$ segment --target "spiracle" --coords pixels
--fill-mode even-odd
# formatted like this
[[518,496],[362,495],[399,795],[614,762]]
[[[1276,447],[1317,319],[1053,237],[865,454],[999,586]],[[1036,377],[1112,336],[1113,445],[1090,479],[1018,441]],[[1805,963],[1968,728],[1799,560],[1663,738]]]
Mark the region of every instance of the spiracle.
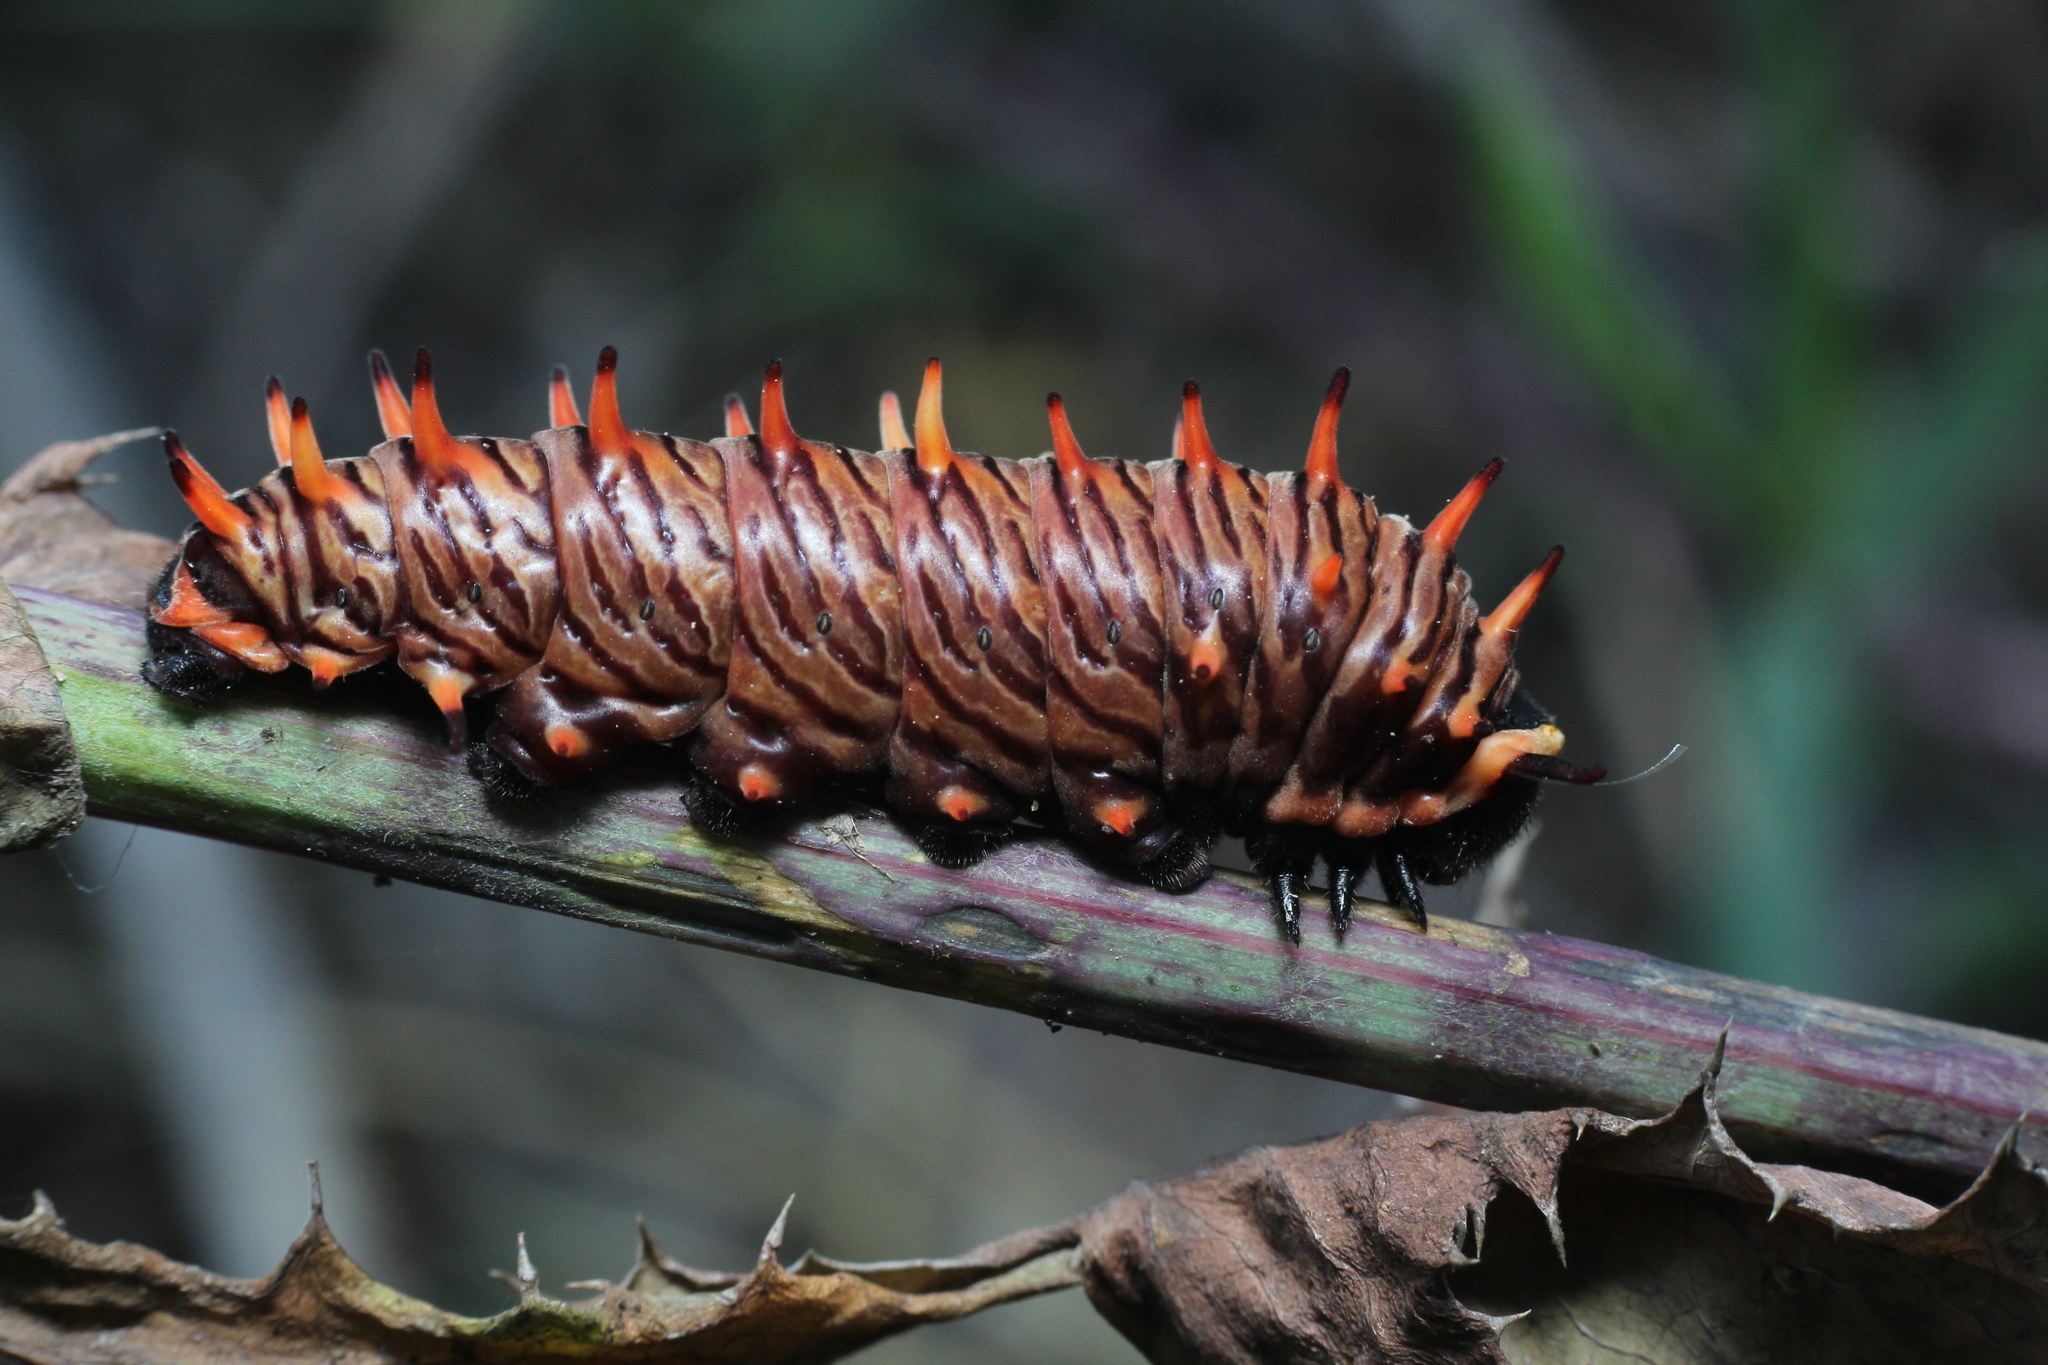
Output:
[[[169,434],[164,440],[174,480],[198,519],[154,590],[146,678],[161,691],[196,705],[245,674],[304,666],[318,687],[390,659],[425,688],[472,771],[504,796],[569,784],[639,745],[668,745],[686,764],[682,798],[693,821],[722,834],[843,784],[873,787],[937,865],[965,867],[1032,824],[1058,831],[1104,863],[1170,892],[1200,884],[1219,835],[1242,835],[1289,937],[1298,940],[1302,896],[1317,858],[1329,865],[1332,916],[1341,934],[1366,871],[1377,870],[1387,899],[1426,926],[1420,884],[1446,884],[1483,865],[1526,825],[1543,780],[1589,783],[1605,775],[1560,759],[1564,735],[1518,684],[1515,637],[1563,554],[1557,548],[1496,607],[1482,615],[1453,552],[1501,465],[1491,462],[1422,530],[1343,484],[1336,437],[1349,371],[1338,370],[1317,417],[1304,470],[1262,476],[1218,457],[1194,382],[1186,384],[1171,458],[1147,463],[1086,456],[1057,393],[1048,399],[1052,454],[1018,461],[955,450],[945,431],[940,362],[928,362],[911,429],[893,393],[881,398],[879,453],[800,438],[790,421],[779,362],[767,367],[757,432],[740,397],[727,398],[725,436],[705,443],[629,429],[617,401],[615,351],[601,354],[584,422],[563,368],[549,383],[550,428],[528,439],[452,436],[440,416],[428,353],[419,352],[409,402],[376,352],[370,369],[385,440],[363,457],[325,460],[304,404],[271,379],[266,410],[279,468],[232,496]],[[496,701],[485,733],[470,735],[465,705],[478,696]]]

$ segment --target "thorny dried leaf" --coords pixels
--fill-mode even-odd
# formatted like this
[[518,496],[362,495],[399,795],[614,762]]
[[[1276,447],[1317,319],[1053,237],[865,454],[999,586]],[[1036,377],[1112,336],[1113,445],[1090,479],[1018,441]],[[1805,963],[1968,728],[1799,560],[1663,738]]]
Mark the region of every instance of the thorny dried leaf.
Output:
[[517,1307],[492,1319],[458,1318],[375,1283],[337,1247],[318,1211],[277,1272],[264,1282],[229,1281],[127,1244],[94,1245],[67,1235],[44,1200],[20,1223],[0,1222],[0,1350],[33,1362],[334,1361],[825,1362],[911,1327],[1082,1282],[1096,1307],[1153,1361],[1178,1365],[1491,1362],[1537,1365],[2048,1360],[2048,1178],[2006,1143],[1976,1184],[1944,1210],[1853,1176],[1754,1163],[1726,1137],[1714,1104],[1718,1061],[1668,1117],[1638,1122],[1586,1110],[1428,1118],[1365,1125],[1333,1139],[1291,1148],[1257,1148],[1177,1179],[1138,1184],[1068,1224],[1021,1233],[953,1260],[851,1265],[808,1254],[790,1269],[779,1264],[780,1218],[747,1274],[698,1271],[670,1260],[647,1236],[626,1279],[574,1304],[545,1297],[521,1244]]
[[1008,1238],[953,1260],[851,1265],[809,1255],[787,1269],[776,1259],[785,1219],[778,1217],[752,1270],[742,1275],[695,1271],[668,1258],[643,1230],[639,1259],[624,1281],[577,1303],[544,1296],[521,1240],[517,1307],[482,1320],[449,1314],[380,1284],[360,1269],[337,1244],[318,1208],[273,1275],[262,1281],[233,1280],[180,1264],[132,1243],[92,1244],[70,1236],[41,1196],[21,1222],[0,1221],[0,1359],[106,1365],[312,1361],[342,1365],[394,1362],[666,1362],[795,1365],[831,1361],[901,1330],[1075,1284],[1074,1233],[1059,1227]]
[[1186,1177],[1130,1189],[1080,1220],[1086,1291],[1101,1312],[1156,1362],[1248,1365],[1252,1362],[1512,1362],[1516,1365],[1799,1361],[1876,1363],[2048,1360],[2048,1180],[2006,1142],[1972,1188],[1944,1210],[1862,1179],[1800,1167],[1754,1164],[1726,1135],[1714,1104],[1719,1059],[1666,1118],[1638,1122],[1587,1110],[1381,1122],[1303,1147],[1254,1149]]

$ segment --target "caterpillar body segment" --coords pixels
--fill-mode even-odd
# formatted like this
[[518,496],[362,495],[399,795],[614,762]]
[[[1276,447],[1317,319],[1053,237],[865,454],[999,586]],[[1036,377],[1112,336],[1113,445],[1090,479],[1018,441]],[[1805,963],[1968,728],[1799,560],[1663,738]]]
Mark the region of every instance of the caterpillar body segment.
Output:
[[[725,435],[705,443],[628,429],[617,407],[614,352],[605,351],[583,421],[562,371],[548,385],[550,428],[526,440],[453,436],[442,423],[424,351],[408,402],[376,354],[372,380],[387,440],[360,459],[322,460],[303,402],[287,405],[275,380],[266,401],[279,468],[231,497],[169,436],[172,473],[199,518],[152,598],[149,681],[182,700],[202,703],[245,673],[305,666],[319,685],[390,659],[425,687],[476,772],[500,787],[569,784],[641,745],[666,744],[683,759],[691,818],[719,831],[808,800],[826,783],[872,783],[936,863],[964,867],[1031,821],[1058,828],[1102,861],[1171,891],[1200,883],[1219,832],[1243,833],[1291,938],[1315,861],[1330,865],[1332,914],[1340,933],[1368,869],[1421,922],[1421,883],[1446,884],[1482,865],[1528,821],[1541,779],[1588,783],[1603,775],[1559,759],[1564,736],[1518,687],[1513,642],[1560,552],[1484,616],[1453,548],[1500,466],[1491,464],[1423,530],[1378,509],[1337,475],[1336,434],[1347,374],[1332,381],[1302,472],[1261,476],[1218,458],[1190,382],[1169,459],[1147,463],[1087,456],[1057,395],[1049,399],[1053,455],[1017,462],[954,450],[945,432],[939,363],[930,363],[912,424],[886,394],[879,454],[806,439],[792,425],[779,365],[770,366],[756,428],[741,399],[728,399]],[[485,735],[468,735],[465,703],[481,695],[496,701]]]

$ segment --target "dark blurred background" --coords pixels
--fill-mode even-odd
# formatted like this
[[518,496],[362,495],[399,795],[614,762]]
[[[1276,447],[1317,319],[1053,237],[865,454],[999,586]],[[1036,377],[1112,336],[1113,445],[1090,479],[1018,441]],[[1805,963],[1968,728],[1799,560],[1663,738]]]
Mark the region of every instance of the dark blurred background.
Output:
[[[1063,391],[1092,454],[1164,457],[1181,379],[1200,377],[1225,458],[1266,469],[1297,465],[1329,370],[1357,371],[1343,436],[1347,477],[1390,509],[1427,517],[1488,457],[1512,466],[1460,549],[1485,599],[1499,596],[1556,540],[1572,554],[1522,640],[1524,678],[1562,717],[1573,758],[1634,772],[1682,741],[1686,758],[1634,786],[1553,794],[1514,888],[1495,883],[1490,914],[1764,979],[2041,1037],[2048,1024],[2048,210],[2048,9],[2014,0],[1629,4],[1438,0],[613,3],[17,2],[0,11],[0,473],[53,439],[171,424],[232,488],[267,467],[259,395],[272,371],[309,398],[330,455],[375,439],[363,351],[432,346],[456,428],[521,435],[543,424],[546,368],[618,344],[628,418],[650,428],[715,434],[721,397],[780,355],[806,433],[873,445],[875,395],[942,355],[956,443],[1020,458],[1044,450],[1043,394]],[[0,1214],[45,1187],[84,1236],[135,1238],[238,1275],[266,1271],[305,1216],[304,1157],[320,1155],[336,1227],[372,1272],[453,1308],[494,1312],[522,1228],[549,1287],[625,1268],[636,1211],[685,1260],[741,1267],[792,1189],[792,1242],[859,1259],[948,1253],[1249,1141],[1295,1141],[1388,1112],[1387,1097],[693,949],[147,830],[96,824],[71,842],[0,865]],[[1136,1359],[1070,1294],[882,1345],[875,1361]],[[102,503],[130,524],[173,534],[186,517],[146,445],[110,458]],[[1463,887],[1438,908],[1473,915],[1481,892]]]

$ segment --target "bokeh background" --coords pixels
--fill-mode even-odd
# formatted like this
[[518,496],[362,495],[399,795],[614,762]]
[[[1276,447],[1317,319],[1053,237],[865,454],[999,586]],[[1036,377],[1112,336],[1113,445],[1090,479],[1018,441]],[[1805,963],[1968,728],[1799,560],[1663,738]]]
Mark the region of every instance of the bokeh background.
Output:
[[[1683,761],[1633,786],[1554,794],[1502,914],[1758,978],[2039,1036],[2048,1023],[2048,10],[2016,0],[1699,0],[1651,6],[1601,0],[731,1],[688,3],[9,0],[0,25],[0,473],[53,439],[171,424],[232,488],[265,468],[260,386],[272,371],[309,398],[330,454],[374,440],[363,351],[432,346],[456,427],[520,435],[543,424],[546,368],[619,345],[628,418],[685,434],[716,432],[720,398],[781,356],[805,432],[872,445],[875,395],[944,356],[955,441],[1011,457],[1042,451],[1044,392],[1065,392],[1091,453],[1163,457],[1181,379],[1199,376],[1225,457],[1267,469],[1297,463],[1328,371],[1353,366],[1344,469],[1387,508],[1428,516],[1488,457],[1511,465],[1460,550],[1485,597],[1500,595],[1556,540],[1572,553],[1523,639],[1524,676],[1563,719],[1575,758],[1633,772],[1683,741]],[[1388,1097],[633,936],[222,845],[99,823],[56,849],[0,863],[0,1214],[45,1188],[84,1236],[135,1238],[238,1275],[264,1272],[305,1217],[304,1159],[320,1156],[335,1225],[373,1273],[452,1308],[494,1312],[522,1229],[549,1287],[624,1270],[637,1214],[684,1260],[740,1267],[791,1190],[792,1242],[859,1259],[949,1253],[1247,1142],[1299,1140],[1391,1111]],[[1136,1356],[1069,1294],[884,1344],[874,1361],[1130,1361]],[[110,457],[100,502],[130,524],[171,535],[186,517],[147,446]],[[1469,887],[1437,908],[1475,914]]]

